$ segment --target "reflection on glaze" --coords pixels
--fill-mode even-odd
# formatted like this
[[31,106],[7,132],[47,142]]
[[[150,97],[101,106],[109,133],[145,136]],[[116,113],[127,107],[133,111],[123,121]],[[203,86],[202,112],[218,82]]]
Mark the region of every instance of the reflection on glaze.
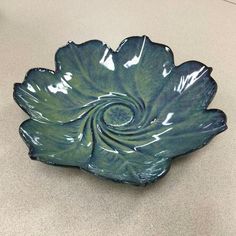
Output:
[[69,85],[62,80],[62,82],[60,82],[55,85],[49,85],[48,88],[49,91],[55,94],[56,93],[63,92],[61,93],[68,94],[68,91],[67,90],[72,87],[69,86]]
[[116,70],[115,69],[115,66],[112,58],[112,54],[106,55],[109,53],[109,49],[107,48],[106,48],[104,53],[100,61],[98,62],[103,65],[108,69],[112,71]]
[[115,52],[105,44],[97,40],[91,41],[78,45],[72,42],[58,50],[56,56],[56,68],[55,72],[45,69],[33,69],[28,72],[25,81],[21,84],[16,84],[14,90],[14,97],[17,103],[29,114],[30,118],[21,125],[20,130],[21,135],[29,147],[31,158],[50,164],[78,166],[93,173],[116,181],[141,185],[149,183],[164,175],[169,169],[172,158],[192,151],[203,146],[211,140],[214,136],[227,128],[225,115],[222,111],[214,109],[206,110],[216,91],[216,83],[210,76],[211,69],[199,62],[190,61],[178,66],[174,66],[173,55],[169,47],[151,42],[147,36],[126,38]]
[[203,66],[197,71],[195,71],[190,74],[181,76],[180,81],[177,87],[174,87],[174,91],[181,93],[186,90],[191,86],[208,71],[206,67],[204,66]]
[[136,55],[130,60],[127,61],[124,65],[124,67],[128,69],[130,67],[134,65],[137,65],[139,62],[141,58],[143,51],[145,45],[146,37],[144,37],[141,49],[138,56]]
[[63,78],[67,81],[70,81],[72,78],[73,74],[69,72],[66,72],[63,77],[65,77]]
[[173,129],[171,128],[168,129],[160,133],[153,135],[152,136],[154,139],[151,141],[138,146],[136,146],[135,145],[134,150],[137,151],[137,148],[141,148],[146,146],[150,146],[149,145],[154,143],[162,139],[159,137],[164,134],[165,133],[166,133],[171,130]]
[[170,122],[170,120],[174,114],[173,112],[169,112],[166,117],[166,118],[162,123],[162,125],[166,126],[171,125],[174,123]]

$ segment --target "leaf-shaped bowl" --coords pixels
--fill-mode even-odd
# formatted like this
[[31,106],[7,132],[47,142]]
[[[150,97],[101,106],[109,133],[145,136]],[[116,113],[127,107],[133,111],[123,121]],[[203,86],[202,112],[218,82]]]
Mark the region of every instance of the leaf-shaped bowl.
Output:
[[31,158],[50,164],[72,166],[79,167],[92,173],[115,181],[143,185],[154,181],[167,173],[174,157],[188,153],[204,146],[217,134],[226,129],[226,116],[222,111],[215,109],[206,110],[216,92],[217,87],[216,83],[210,76],[212,69],[197,61],[188,61],[178,66],[174,65],[173,53],[168,46],[152,42],[146,35],[142,37],[131,37],[124,40],[115,52],[101,41],[93,40],[78,45],[72,42],[58,50],[55,57],[56,67],[55,71],[40,68],[32,69],[28,72],[23,83],[16,83],[14,89],[14,99],[23,110],[31,117],[20,125],[20,133],[29,148],[29,154]]

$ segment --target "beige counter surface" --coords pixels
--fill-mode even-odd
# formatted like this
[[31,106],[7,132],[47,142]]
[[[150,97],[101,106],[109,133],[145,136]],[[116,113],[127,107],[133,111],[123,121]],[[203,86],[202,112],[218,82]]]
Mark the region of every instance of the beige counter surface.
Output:
[[[236,1],[210,0],[95,0],[0,0],[0,235],[53,236],[65,235],[86,236],[131,236],[232,236],[236,235],[236,68]],[[200,61],[213,68],[212,76],[218,82],[218,92],[210,107],[224,110],[228,117],[228,130],[218,136],[206,147],[182,158],[174,161],[170,172],[159,181],[145,188],[119,184],[98,178],[76,169],[49,166],[29,159],[27,148],[18,134],[18,126],[28,117],[12,100],[13,83],[22,81],[27,70],[34,67],[54,68],[54,54],[58,47],[65,45],[69,39],[79,43],[92,39],[101,39],[115,49],[124,37],[146,34],[154,41],[166,44],[174,51],[176,65],[191,59]]]

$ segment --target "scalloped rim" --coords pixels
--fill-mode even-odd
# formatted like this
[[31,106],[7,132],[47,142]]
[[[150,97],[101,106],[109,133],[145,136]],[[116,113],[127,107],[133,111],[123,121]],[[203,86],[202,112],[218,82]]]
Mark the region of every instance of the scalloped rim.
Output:
[[[78,166],[59,165],[57,164],[49,163],[41,161],[41,162],[55,166],[68,167],[78,168],[93,175],[101,177],[103,179],[107,179],[117,183],[122,183],[131,184],[137,186],[145,186],[151,183],[155,182],[166,175],[169,171],[171,167],[172,163],[172,159],[175,159],[181,156],[184,156],[197,150],[200,149],[206,145],[217,135],[223,132],[228,129],[227,122],[227,116],[222,110],[213,108],[208,110],[207,108],[214,98],[218,88],[216,81],[211,77],[208,78],[215,84],[215,89],[213,94],[211,98],[208,102],[203,109],[204,111],[209,110],[221,112],[222,114],[222,119],[224,122],[222,126],[220,131],[207,140],[201,145],[196,148],[177,156],[172,157],[169,161],[168,166],[165,172],[161,175],[157,177],[147,181],[143,183],[139,183],[114,179],[102,176],[85,169]],[[23,107],[21,105],[17,99],[15,95],[16,86],[17,87],[23,83],[26,79],[31,70],[43,70],[55,73],[57,73],[59,69],[57,58],[57,53],[58,55],[59,50],[69,46],[70,44],[74,44],[78,47],[92,42],[99,42],[106,46],[114,53],[118,53],[120,49],[127,40],[139,37],[140,39],[140,36],[131,36],[123,39],[115,51],[102,41],[94,39],[86,41],[80,44],[76,44],[72,41],[68,41],[66,45],[58,48],[56,52],[54,57],[55,65],[55,70],[39,67],[33,68],[29,70],[26,74],[22,83],[14,83],[13,93],[13,97],[15,101],[22,110],[29,115],[28,111]],[[33,161],[38,159],[32,155],[32,148],[30,144],[25,140],[23,135],[21,131],[21,126],[28,121],[33,118],[29,118],[22,122],[19,128],[19,133],[24,142],[29,149],[28,155]],[[183,65],[193,62],[199,63],[206,67],[209,71],[209,75],[213,71],[212,67],[208,67],[203,63],[199,61],[195,60],[188,60],[176,66],[175,62],[173,66],[177,68]],[[156,44],[160,46],[167,47],[170,51],[174,62],[174,54],[170,47],[164,44],[154,42],[150,40],[148,36],[144,35],[141,37],[145,37],[149,39],[152,44]]]

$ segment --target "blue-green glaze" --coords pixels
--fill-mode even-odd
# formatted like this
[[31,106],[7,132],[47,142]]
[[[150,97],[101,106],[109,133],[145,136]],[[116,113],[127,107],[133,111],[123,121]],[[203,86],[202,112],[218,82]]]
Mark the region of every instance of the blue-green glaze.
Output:
[[14,85],[14,99],[23,110],[31,117],[20,125],[20,133],[29,148],[31,158],[50,164],[76,166],[98,175],[117,181],[139,185],[143,185],[154,181],[167,173],[174,157],[188,153],[204,146],[217,134],[226,129],[226,116],[222,111],[215,109],[206,110],[216,92],[217,85],[210,75],[212,69],[197,61],[188,61],[178,66],[174,65],[173,53],[169,47],[152,42],[148,37],[131,37],[124,40],[115,52],[101,41],[93,40],[78,45],[72,42],[58,50],[55,57],[56,65],[56,71],[38,68],[30,70],[27,74],[23,83]]

